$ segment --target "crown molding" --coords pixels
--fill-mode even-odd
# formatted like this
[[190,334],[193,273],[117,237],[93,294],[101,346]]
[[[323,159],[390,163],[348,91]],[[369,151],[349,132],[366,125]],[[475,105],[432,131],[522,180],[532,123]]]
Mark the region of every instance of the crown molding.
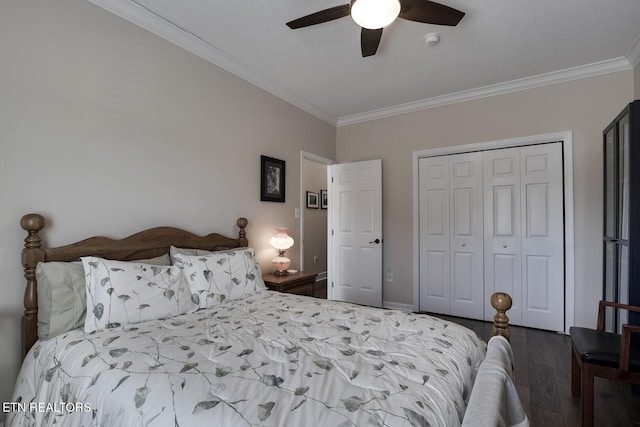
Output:
[[385,118],[447,105],[535,88],[631,69],[640,63],[640,37],[637,38],[625,57],[617,58],[567,69],[449,94],[347,116],[336,118],[305,100],[248,69],[234,58],[198,37],[162,18],[133,0],[88,0],[92,3],[190,52],[248,82],[297,107],[313,116],[334,126],[339,127]]
[[530,89],[535,88],[621,71],[632,69],[631,63],[623,57],[539,75],[454,93],[399,105],[344,117],[340,117],[337,122],[337,127],[345,126],[378,119],[396,116],[404,114],[447,105]]
[[195,35],[181,28],[166,20],[134,1],[130,0],[88,0],[92,3],[170,42],[252,84],[320,119],[334,126],[337,126],[337,119],[274,83],[249,70],[238,61]]
[[630,49],[626,56],[626,57],[629,61],[632,67],[636,67],[640,62],[640,34]]

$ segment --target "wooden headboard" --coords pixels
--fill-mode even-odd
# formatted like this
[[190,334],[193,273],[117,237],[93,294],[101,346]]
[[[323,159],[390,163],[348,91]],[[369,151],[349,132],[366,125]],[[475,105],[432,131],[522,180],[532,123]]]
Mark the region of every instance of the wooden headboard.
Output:
[[104,237],[93,237],[61,247],[53,248],[42,248],[42,241],[39,233],[45,226],[44,216],[37,214],[27,214],[21,218],[21,227],[28,233],[22,251],[22,261],[26,283],[24,298],[24,314],[22,320],[22,358],[24,358],[29,350],[37,340],[37,316],[38,312],[37,283],[35,273],[37,262],[60,261],[65,262],[78,260],[82,256],[98,256],[106,259],[128,261],[155,257],[168,253],[171,246],[212,250],[248,246],[245,229],[248,223],[247,218],[240,218],[235,221],[240,230],[236,239],[213,233],[203,236],[198,236],[187,231],[171,227],[158,227],[145,230],[122,239],[112,239]]

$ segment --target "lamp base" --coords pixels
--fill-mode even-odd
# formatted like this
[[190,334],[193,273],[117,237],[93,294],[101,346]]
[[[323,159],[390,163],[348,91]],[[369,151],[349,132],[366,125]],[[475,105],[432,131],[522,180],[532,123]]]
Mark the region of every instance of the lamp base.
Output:
[[287,271],[291,263],[290,259],[281,255],[273,259],[272,263],[274,267],[274,275],[279,276],[284,276],[288,274]]

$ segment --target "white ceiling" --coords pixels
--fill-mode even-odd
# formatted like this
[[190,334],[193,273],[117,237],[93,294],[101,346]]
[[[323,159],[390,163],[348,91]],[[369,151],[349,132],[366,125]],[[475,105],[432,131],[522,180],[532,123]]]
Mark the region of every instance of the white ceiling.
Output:
[[[445,0],[440,2],[467,13],[457,27],[437,26],[398,19],[385,29],[376,56],[362,58],[360,51],[360,27],[349,17],[293,31],[284,25],[288,21],[329,7],[346,4],[349,0],[89,0],[94,3],[149,30],[247,80],[322,119],[338,126],[479,97],[632,68],[640,59],[640,0]],[[423,39],[430,32],[441,33],[441,42],[435,47],[426,46]]]

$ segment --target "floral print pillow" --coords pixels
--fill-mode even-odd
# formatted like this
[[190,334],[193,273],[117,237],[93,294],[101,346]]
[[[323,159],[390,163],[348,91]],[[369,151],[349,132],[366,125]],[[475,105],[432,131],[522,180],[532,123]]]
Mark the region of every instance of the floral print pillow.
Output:
[[87,301],[87,311],[84,327],[85,332],[89,332],[151,320],[169,318],[177,315],[195,311],[197,307],[192,302],[190,290],[178,266],[160,266],[136,262],[112,261],[94,257],[82,257],[84,271]]
[[255,251],[249,247],[245,249],[217,252],[206,255],[192,256],[176,253],[174,259],[177,265],[181,267],[191,290],[193,302],[201,309],[211,307],[226,301],[241,299],[266,289],[260,267],[255,257]]

